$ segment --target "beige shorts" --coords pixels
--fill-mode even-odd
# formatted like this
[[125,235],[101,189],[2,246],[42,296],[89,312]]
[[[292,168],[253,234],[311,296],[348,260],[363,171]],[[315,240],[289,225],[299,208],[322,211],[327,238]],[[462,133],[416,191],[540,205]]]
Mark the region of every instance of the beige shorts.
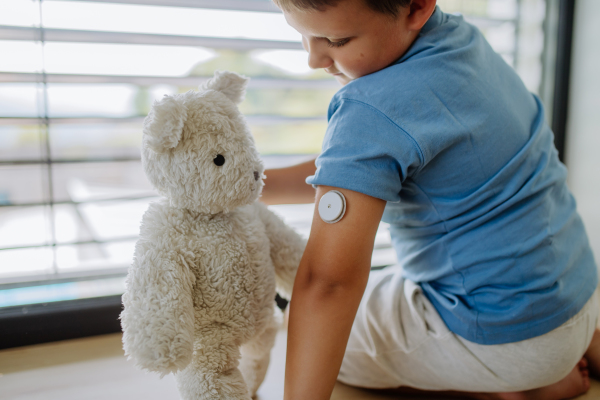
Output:
[[582,357],[590,343],[598,318],[598,290],[578,314],[556,329],[541,336],[518,342],[496,345],[482,345],[470,342],[450,332],[437,312],[417,284],[401,277],[401,267],[389,267],[372,273],[355,319],[338,379],[349,385],[371,388],[394,388],[405,386],[426,390],[450,390],[488,392],[518,391],[542,387],[559,381],[571,371]]

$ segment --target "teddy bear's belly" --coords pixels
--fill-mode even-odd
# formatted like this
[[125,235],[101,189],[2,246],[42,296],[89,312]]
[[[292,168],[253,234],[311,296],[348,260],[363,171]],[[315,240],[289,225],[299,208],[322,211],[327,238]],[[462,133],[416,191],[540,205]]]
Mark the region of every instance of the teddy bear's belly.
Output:
[[272,318],[275,290],[274,271],[268,250],[267,238],[254,232],[230,232],[226,235],[217,234],[200,236],[196,241],[195,258],[189,265],[193,270],[196,280],[193,290],[193,301],[195,312],[195,323],[196,335],[198,339],[214,337],[215,329],[219,331],[220,341],[227,337],[248,339]]

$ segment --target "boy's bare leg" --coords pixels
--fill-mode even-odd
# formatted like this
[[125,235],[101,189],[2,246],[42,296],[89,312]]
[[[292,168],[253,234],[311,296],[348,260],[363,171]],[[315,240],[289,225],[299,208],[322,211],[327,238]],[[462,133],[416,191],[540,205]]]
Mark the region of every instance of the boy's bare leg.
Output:
[[569,399],[583,394],[588,391],[590,386],[588,364],[584,357],[573,370],[564,378],[560,381],[546,387],[519,392],[505,393],[485,393],[450,391],[427,391],[404,387],[392,390],[385,390],[388,392],[400,393],[415,396],[441,398],[439,397],[466,399],[491,400],[558,400]]
[[584,356],[588,360],[590,373],[591,376],[597,379],[600,379],[600,329],[596,328],[592,340],[588,349]]

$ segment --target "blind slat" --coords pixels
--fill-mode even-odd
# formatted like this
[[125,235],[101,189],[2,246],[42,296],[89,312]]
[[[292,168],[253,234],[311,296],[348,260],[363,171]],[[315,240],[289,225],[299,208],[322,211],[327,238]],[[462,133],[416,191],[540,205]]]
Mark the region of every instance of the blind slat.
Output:
[[[174,7],[195,8],[216,9],[242,11],[269,12],[273,12],[277,13],[282,12],[269,0],[86,0],[90,2],[112,3],[138,5],[163,6]],[[69,0],[72,1],[80,1],[78,0]]]
[[[127,44],[162,45],[171,46],[194,46],[213,48],[240,50],[263,49],[281,49],[302,50],[301,42],[260,40],[256,39],[230,38],[218,38],[194,36],[150,34],[121,32],[75,30],[43,28],[43,37],[45,42],[75,42],[98,43]],[[0,40],[12,40],[41,41],[42,33],[41,28],[20,27],[0,25]]]
[[[21,118],[5,117],[0,117],[0,126],[4,126],[33,125],[48,122],[51,124],[102,124],[127,123],[137,123],[141,124],[145,116],[136,116],[132,117],[87,117],[59,118],[31,118],[25,117]],[[326,116],[308,117],[289,117],[278,115],[247,115],[246,120],[251,124],[261,125],[278,124],[292,124],[310,122],[318,122],[326,120]]]
[[[129,265],[124,265],[120,267],[109,267],[100,269],[75,271],[61,271],[57,273],[47,274],[22,275],[11,277],[0,277],[0,290],[24,287],[47,285],[48,284],[66,282],[71,282],[79,280],[85,280],[104,279],[114,277],[125,276]],[[2,308],[0,309],[1,314]]]
[[[52,202],[53,205],[73,205],[93,203],[110,202],[121,201],[119,202],[142,200],[156,198],[156,193],[151,193],[146,195],[140,196],[118,197],[98,198],[82,201],[65,200],[57,201]],[[47,206],[49,202],[27,202],[29,203],[0,204],[0,209],[5,208],[5,209],[19,207],[17,208],[32,207]],[[8,247],[0,247],[0,250],[4,250],[9,249]],[[37,245],[33,246],[25,246],[28,248],[40,247]],[[13,247],[9,248],[13,250]]]
[[[90,84],[125,83],[143,86],[152,85],[197,86],[207,81],[211,77],[195,76],[174,77],[160,76],[141,76],[107,75],[67,74],[45,74],[45,82],[50,83]],[[270,89],[268,88],[291,89],[297,88],[306,89],[320,89],[339,88],[339,84],[333,79],[286,79],[264,78],[251,78],[247,88]],[[30,83],[41,82],[44,78],[41,73],[22,73],[0,72],[0,83]]]

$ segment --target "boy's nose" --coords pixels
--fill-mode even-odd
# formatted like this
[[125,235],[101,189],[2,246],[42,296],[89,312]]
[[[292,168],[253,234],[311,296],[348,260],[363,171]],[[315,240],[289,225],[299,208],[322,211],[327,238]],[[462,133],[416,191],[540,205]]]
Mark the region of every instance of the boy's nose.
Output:
[[322,52],[310,51],[309,53],[308,64],[311,69],[322,69],[329,68],[333,64],[333,60],[328,56]]
[[316,69],[329,68],[333,64],[333,60],[329,56],[325,48],[321,48],[323,44],[308,40],[304,37],[302,41],[303,46],[308,53],[308,64],[311,69]]

